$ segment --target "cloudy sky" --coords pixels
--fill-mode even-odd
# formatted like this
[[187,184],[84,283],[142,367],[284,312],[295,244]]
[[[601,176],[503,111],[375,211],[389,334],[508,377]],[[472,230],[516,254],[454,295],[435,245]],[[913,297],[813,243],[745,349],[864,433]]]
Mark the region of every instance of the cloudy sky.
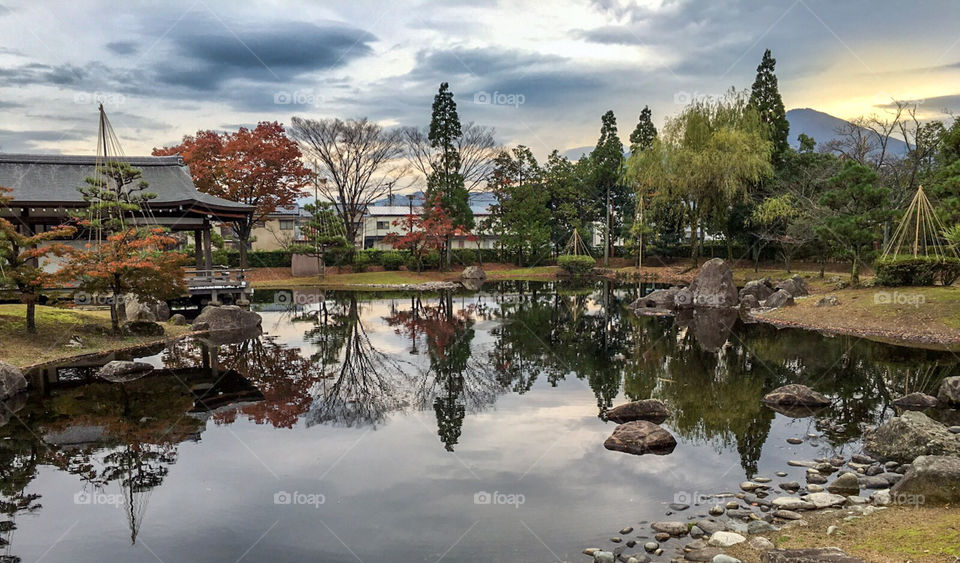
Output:
[[625,140],[643,106],[651,106],[658,126],[693,96],[718,95],[732,86],[749,87],[765,47],[773,50],[786,108],[810,107],[846,118],[882,111],[890,98],[918,100],[926,117],[941,116],[944,110],[960,111],[960,2],[934,0],[910,3],[877,0],[693,0],[451,0],[428,2],[401,0],[324,0],[311,2],[211,0],[139,2],[0,0],[0,152],[94,153],[97,102],[102,100],[128,154],[148,154],[152,147],[172,143],[199,129],[230,129],[268,119],[289,123],[291,117],[368,117],[388,125],[427,125],[432,97],[441,81],[448,81],[456,95],[462,119],[496,127],[501,143],[529,145],[537,155],[593,144],[598,134],[601,113],[613,109]]

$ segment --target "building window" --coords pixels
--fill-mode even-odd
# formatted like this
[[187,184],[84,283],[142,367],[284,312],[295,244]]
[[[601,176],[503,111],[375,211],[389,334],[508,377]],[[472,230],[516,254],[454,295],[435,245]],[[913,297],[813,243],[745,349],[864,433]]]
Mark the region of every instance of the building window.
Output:
[[380,230],[387,230],[391,227],[389,221],[377,221],[377,229]]
[[254,228],[259,228],[261,229],[266,227],[266,225],[265,221],[255,221],[253,225]]
[[289,231],[294,229],[294,221],[292,220],[279,220],[279,226],[281,230],[285,230]]

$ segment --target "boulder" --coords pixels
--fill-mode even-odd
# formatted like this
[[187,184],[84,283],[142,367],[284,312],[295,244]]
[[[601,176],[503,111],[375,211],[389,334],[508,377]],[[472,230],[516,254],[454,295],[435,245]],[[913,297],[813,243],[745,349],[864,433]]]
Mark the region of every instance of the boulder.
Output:
[[839,305],[839,301],[837,297],[832,295],[830,296],[826,296],[817,301],[815,306],[820,307],[830,307]]
[[914,460],[906,474],[889,491],[894,502],[913,504],[946,504],[955,505],[960,504],[960,457],[931,455],[918,457]]
[[[678,317],[678,325],[689,326],[701,349],[710,352],[718,352],[728,340],[739,317],[738,310],[734,308],[697,308],[690,311],[682,311]],[[682,318],[687,314],[692,315],[688,318]]]
[[105,365],[97,372],[97,376],[110,382],[119,383],[136,380],[143,377],[154,370],[153,366],[147,363],[130,361],[119,361],[115,360],[110,362]]
[[183,326],[188,324],[186,317],[183,315],[178,313],[171,316],[168,322],[172,325],[177,326]]
[[121,326],[121,332],[127,336],[146,336],[150,337],[157,336],[163,336],[165,332],[162,326],[156,322],[143,320],[126,321]]
[[762,304],[764,308],[777,308],[785,306],[792,306],[795,304],[794,297],[787,291],[783,289],[779,289],[767,298]]
[[674,298],[674,306],[679,309],[688,309],[694,307],[694,297],[690,287],[684,287],[677,291]]
[[618,423],[624,423],[639,420],[644,420],[659,424],[668,418],[671,413],[661,401],[654,399],[646,399],[619,405],[605,412],[604,419]]
[[938,391],[937,399],[944,404],[956,407],[956,406],[960,406],[960,376],[955,376],[951,377],[948,377],[943,380]]
[[705,263],[690,286],[694,306],[703,307],[735,307],[738,302],[738,292],[733,280],[733,273],[731,268],[723,259],[713,258]]
[[801,293],[799,294],[794,296],[804,296],[809,295],[809,290],[807,285],[804,279],[800,275],[796,274],[790,279],[794,282],[795,288],[796,286]]
[[775,284],[774,289],[775,291],[780,290],[784,290],[792,296],[797,297],[805,296],[809,294],[806,288],[805,282],[798,276],[794,276],[793,278],[789,278]]
[[775,291],[770,287],[769,282],[765,279],[760,280],[754,280],[747,282],[739,292],[739,298],[741,302],[748,296],[752,296],[759,302],[765,300]]
[[719,531],[712,534],[708,542],[708,545],[716,547],[726,548],[746,541],[745,537],[735,532]]
[[846,496],[827,492],[819,492],[806,495],[805,500],[811,503],[818,509],[843,506],[847,501]]
[[780,405],[806,407],[822,407],[830,405],[831,401],[821,394],[804,385],[798,384],[790,384],[778,388],[765,395],[763,401],[770,405]]
[[915,392],[896,399],[892,401],[893,405],[906,410],[924,410],[928,408],[933,408],[937,406],[938,401],[935,397],[919,392]]
[[858,477],[855,473],[847,472],[838,476],[836,480],[827,486],[827,491],[839,495],[848,495],[846,496],[858,495],[860,490]]
[[643,420],[626,422],[616,427],[611,435],[604,443],[605,449],[640,455],[651,453],[657,455],[665,455],[671,453],[676,446],[677,442],[671,434],[656,424]]
[[125,317],[127,321],[139,321],[164,322],[170,318],[170,309],[166,302],[152,299],[139,299],[133,296],[128,296],[125,300]]
[[663,309],[672,310],[675,306],[674,300],[677,293],[680,289],[679,287],[673,287],[666,289],[659,289],[637,299],[629,307],[633,309]]
[[[26,406],[28,398],[28,393],[21,392],[7,399],[0,401],[0,427],[4,426],[10,422],[10,420],[14,418],[15,414],[21,410]],[[0,559],[0,563],[2,563],[2,559]]]
[[760,306],[760,300],[756,296],[751,294],[748,294],[741,297],[739,306],[741,310],[749,310],[757,308]]
[[195,329],[200,330],[199,325],[205,324],[207,330],[212,332],[221,331],[247,331],[261,326],[262,319],[259,314],[232,305],[218,306],[211,306],[207,305],[191,324]]
[[27,386],[27,381],[20,369],[6,362],[0,361],[0,400],[9,398],[24,390]]
[[655,531],[665,533],[671,536],[682,536],[688,534],[688,527],[685,522],[675,521],[660,521],[651,523],[651,528]]
[[892,418],[881,426],[864,433],[864,446],[869,452],[900,463],[908,463],[918,456],[941,455],[960,456],[960,435],[950,433],[946,427],[919,411],[906,411],[901,416]]
[[478,266],[467,266],[462,272],[460,277],[463,279],[481,280],[485,280],[487,276],[482,268]]
[[866,563],[861,559],[850,556],[838,548],[834,547],[827,547],[825,548],[781,549],[776,549],[764,552],[761,556],[761,563]]

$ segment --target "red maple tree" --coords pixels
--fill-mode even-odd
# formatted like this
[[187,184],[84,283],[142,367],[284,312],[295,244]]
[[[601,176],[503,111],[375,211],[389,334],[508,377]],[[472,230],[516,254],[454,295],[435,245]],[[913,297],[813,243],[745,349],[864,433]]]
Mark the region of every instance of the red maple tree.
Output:
[[404,232],[400,233],[390,233],[384,238],[384,242],[391,245],[396,249],[408,250],[416,264],[417,272],[422,270],[424,256],[431,251],[441,252],[450,238],[454,236],[462,236],[472,239],[473,235],[454,225],[452,219],[444,208],[436,201],[429,201],[425,207],[421,215],[410,214],[392,223],[402,228]]
[[239,241],[241,267],[248,267],[247,254],[254,225],[262,221],[279,207],[291,206],[304,194],[302,190],[312,177],[312,172],[303,166],[299,146],[287,136],[283,126],[277,122],[261,122],[253,129],[242,127],[234,133],[220,133],[213,131],[198,131],[195,136],[185,136],[179,145],[153,149],[153,155],[160,156],[179,154],[189,166],[195,185],[202,192],[251,206],[254,210],[251,215],[231,221],[233,230]]

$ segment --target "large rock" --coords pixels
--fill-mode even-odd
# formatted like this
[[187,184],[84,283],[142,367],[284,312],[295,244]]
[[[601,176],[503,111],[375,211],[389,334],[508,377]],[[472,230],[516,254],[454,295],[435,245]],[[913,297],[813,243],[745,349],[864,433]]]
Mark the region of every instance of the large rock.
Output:
[[689,309],[694,307],[694,297],[690,287],[685,287],[678,290],[674,298],[674,304],[677,309]]
[[153,366],[149,364],[141,362],[115,360],[108,363],[99,369],[97,375],[101,378],[114,383],[119,383],[136,380],[143,377],[154,370]]
[[142,320],[126,321],[121,326],[121,332],[127,336],[148,336],[146,337],[163,336],[165,333],[164,328],[156,322]]
[[728,340],[739,317],[738,308],[697,308],[690,311],[683,311],[678,315],[677,324],[681,326],[689,326],[701,349],[710,352],[718,352]]
[[904,504],[946,504],[955,505],[960,504],[960,458],[948,456],[920,456],[913,461],[909,470],[890,490],[893,502]]
[[677,537],[685,535],[688,533],[688,526],[685,522],[675,521],[659,521],[651,523],[651,528],[656,531],[668,534]]
[[250,331],[261,326],[262,319],[259,314],[241,308],[233,305],[223,306],[206,306],[193,322],[192,326],[199,329],[197,325],[206,326],[206,330],[213,332],[222,331]]
[[942,455],[960,456],[960,435],[950,433],[945,426],[918,411],[906,411],[901,416],[892,418],[882,425],[864,433],[864,446],[869,452],[900,463],[909,463],[919,456]]
[[948,377],[943,380],[940,386],[937,397],[940,402],[953,406],[960,406],[960,376],[954,376],[952,377]]
[[27,387],[27,382],[21,370],[15,366],[2,361],[0,361],[0,400],[14,396]]
[[757,302],[760,302],[766,299],[775,291],[770,287],[769,282],[765,279],[760,280],[754,280],[747,282],[739,292],[739,299],[742,302],[746,296],[750,295],[756,298]]
[[624,423],[639,420],[644,420],[659,424],[668,418],[671,414],[663,402],[655,399],[646,399],[619,405],[609,410],[604,415],[605,419],[618,423]]
[[827,486],[827,491],[838,495],[853,496],[858,495],[860,490],[858,477],[857,474],[851,472],[847,472],[838,476],[836,480],[831,483]]
[[776,549],[764,552],[761,556],[762,563],[866,563],[861,559],[850,556],[838,548],[834,547],[828,547],[824,548],[784,549]]
[[658,309],[671,310],[675,308],[675,297],[680,288],[678,287],[673,287],[666,289],[659,289],[639,298],[629,306],[634,309]]
[[128,296],[125,300],[125,317],[127,321],[137,321],[166,322],[170,317],[170,309],[166,302],[150,299],[139,299],[133,296]]
[[618,451],[639,455],[650,453],[657,455],[665,455],[671,453],[676,446],[677,442],[671,434],[656,424],[643,420],[637,420],[618,425],[604,443],[604,447],[609,450]]
[[919,392],[915,392],[896,399],[892,401],[893,405],[906,410],[923,410],[937,406],[938,401],[935,397]]
[[813,504],[818,509],[843,506],[847,500],[846,496],[827,492],[819,492],[809,494],[803,499]]
[[791,306],[795,304],[794,297],[787,291],[783,289],[779,289],[771,295],[762,303],[765,308],[779,308],[785,306]]
[[805,296],[809,294],[803,279],[796,275],[792,277],[777,283],[774,287],[775,290],[784,290],[794,297],[798,297]]
[[763,401],[770,405],[779,405],[805,407],[822,407],[830,405],[831,401],[821,394],[804,385],[798,384],[788,384],[772,391],[763,397]]
[[749,310],[758,308],[760,306],[760,302],[758,298],[752,294],[748,294],[741,297],[739,306],[742,311],[744,310],[749,311]]
[[723,259],[715,258],[705,263],[690,286],[693,298],[693,305],[699,307],[735,307],[738,303],[738,292],[733,280],[733,273],[731,268]]
[[467,266],[462,272],[460,277],[463,279],[480,280],[485,280],[487,276],[482,268],[478,266]]

